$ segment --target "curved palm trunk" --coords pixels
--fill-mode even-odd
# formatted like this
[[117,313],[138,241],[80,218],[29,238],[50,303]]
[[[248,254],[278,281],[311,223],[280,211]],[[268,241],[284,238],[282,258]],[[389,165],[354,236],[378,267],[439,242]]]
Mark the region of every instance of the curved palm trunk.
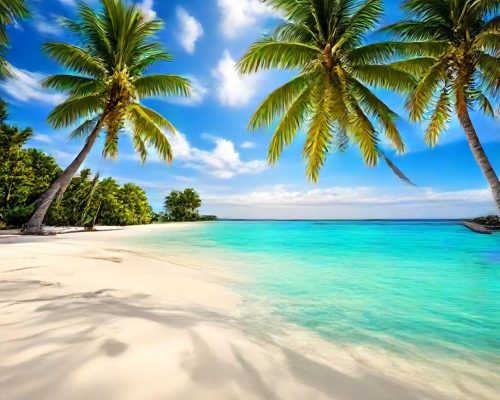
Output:
[[23,234],[30,235],[44,235],[43,223],[49,209],[58,195],[62,195],[70,184],[73,177],[81,166],[90,152],[98,137],[103,125],[101,117],[101,119],[87,139],[83,148],[74,160],[50,187],[40,197],[37,202],[36,210],[28,222],[26,227],[23,231]]
[[491,189],[497,209],[497,213],[500,213],[500,182],[480,142],[474,127],[470,118],[465,100],[465,93],[457,93],[457,102],[456,107],[459,120],[466,134],[471,151],[476,161],[480,167]]

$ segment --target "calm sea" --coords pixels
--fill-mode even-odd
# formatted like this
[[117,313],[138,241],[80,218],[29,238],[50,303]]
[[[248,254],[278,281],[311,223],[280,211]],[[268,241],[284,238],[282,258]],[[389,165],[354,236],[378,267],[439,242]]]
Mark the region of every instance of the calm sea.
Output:
[[194,225],[136,239],[137,243],[154,247],[186,262],[222,267],[238,278],[233,284],[248,304],[265,306],[271,314],[319,334],[325,339],[348,345],[368,345],[409,357],[449,357],[463,361],[497,363],[500,355],[500,235],[483,235],[473,234],[457,222],[446,221],[222,221]]

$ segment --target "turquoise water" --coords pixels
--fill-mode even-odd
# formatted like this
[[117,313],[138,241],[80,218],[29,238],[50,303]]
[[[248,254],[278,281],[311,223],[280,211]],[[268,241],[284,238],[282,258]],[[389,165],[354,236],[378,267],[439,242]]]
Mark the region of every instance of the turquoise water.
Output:
[[380,222],[325,221],[261,222],[237,222],[229,221],[203,224],[170,230],[140,239],[141,243],[155,246],[163,251],[208,259],[215,265],[217,261],[243,279],[234,283],[249,304],[264,304],[272,313],[337,343],[373,346],[400,353],[409,352],[427,357],[448,356],[463,360],[498,360],[500,341],[500,235],[476,235],[454,222],[416,222],[402,221]]

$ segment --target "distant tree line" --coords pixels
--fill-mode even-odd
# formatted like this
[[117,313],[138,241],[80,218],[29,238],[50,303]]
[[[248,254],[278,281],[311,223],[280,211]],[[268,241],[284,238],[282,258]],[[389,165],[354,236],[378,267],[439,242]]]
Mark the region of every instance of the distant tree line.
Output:
[[160,220],[165,221],[201,221],[216,220],[217,216],[207,215],[199,215],[199,209],[202,205],[201,199],[198,193],[192,188],[188,188],[183,191],[174,190],[166,196],[164,204],[164,212],[160,216]]
[[[7,115],[5,103],[0,101],[0,227],[21,227],[27,222],[34,211],[37,199],[62,172],[55,159],[39,150],[22,148],[33,135],[32,129],[20,129],[6,123]],[[93,175],[90,169],[84,169],[71,182],[63,196],[59,197],[47,215],[47,224],[55,226],[84,226],[91,227],[96,224],[109,225],[124,225],[147,224],[156,219],[143,189],[131,183],[120,185],[112,178],[100,179],[98,175]]]

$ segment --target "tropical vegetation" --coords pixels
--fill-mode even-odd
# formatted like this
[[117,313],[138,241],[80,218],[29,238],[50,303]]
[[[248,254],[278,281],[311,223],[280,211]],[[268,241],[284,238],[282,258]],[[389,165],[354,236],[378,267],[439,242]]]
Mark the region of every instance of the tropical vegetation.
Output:
[[14,24],[18,18],[24,18],[29,16],[29,12],[25,0],[0,0],[0,79],[4,78],[10,74],[7,61],[6,62],[5,55],[9,42],[7,31],[7,25]]
[[98,175],[93,175],[90,169],[83,169],[79,175],[73,178],[71,183],[60,201],[56,202],[49,212],[48,217],[48,224],[55,226],[82,226],[91,230],[96,224],[101,225],[115,226],[149,224],[153,218],[153,212],[143,189],[133,183],[128,183],[121,186],[111,177],[100,180]]
[[103,157],[117,157],[119,135],[126,130],[130,131],[133,144],[142,161],[146,160],[149,148],[153,148],[166,163],[172,161],[172,150],[164,131],[177,132],[172,123],[153,110],[142,105],[139,101],[146,97],[165,95],[189,95],[190,89],[189,81],[185,78],[171,74],[145,75],[145,70],[157,61],[172,61],[172,56],[164,50],[160,44],[149,39],[164,26],[160,20],[144,18],[141,9],[136,5],[118,0],[101,0],[101,8],[96,12],[86,3],[79,3],[78,9],[79,19],[75,20],[63,19],[62,24],[78,37],[78,45],[61,42],[48,43],[43,46],[45,52],[72,73],[49,76],[43,83],[45,87],[59,90],[67,95],[67,99],[50,113],[47,121],[55,128],[63,128],[78,125],[70,135],[75,138],[85,138],[85,145],[73,161],[38,200],[35,210],[24,232],[30,234],[43,233],[42,225],[49,209],[57,197],[63,194],[95,144],[101,132],[105,131]]
[[410,120],[415,121],[427,120],[428,124],[425,133],[425,141],[431,146],[436,146],[454,111],[466,135],[472,154],[480,167],[490,187],[498,209],[500,210],[500,182],[481,144],[471,119],[469,110],[478,110],[491,117],[497,116],[500,91],[500,0],[479,1],[475,0],[405,0],[402,5],[407,15],[406,19],[386,27],[399,41],[373,45],[378,61],[386,61],[396,56],[404,57],[388,65],[394,68],[414,75],[418,83],[413,88],[407,102]]
[[396,114],[372,91],[372,87],[381,87],[405,94],[414,87],[416,80],[412,74],[395,66],[378,63],[379,48],[363,44],[364,36],[376,26],[383,11],[382,0],[373,0],[361,2],[354,0],[337,1],[333,0],[263,0],[284,16],[286,20],[270,33],[252,45],[238,63],[239,71],[244,74],[270,69],[285,69],[299,72],[294,78],[274,91],[265,99],[252,116],[248,127],[253,130],[277,124],[269,147],[268,160],[272,163],[277,162],[285,146],[289,145],[302,127],[307,131],[303,152],[307,165],[306,174],[313,182],[318,180],[320,170],[329,154],[344,151],[352,141],[358,146],[365,163],[370,166],[376,165],[379,159],[384,159],[399,177],[406,179],[401,172],[388,160],[379,147],[382,133],[398,153],[405,153],[405,146],[395,122]]
[[[84,226],[91,229],[95,224],[105,225],[123,225],[146,224],[152,222],[155,216],[143,189],[131,183],[120,185],[112,178],[100,179],[98,174],[94,175],[89,169],[84,169],[78,176],[74,177],[62,197],[58,198],[49,211],[47,218],[48,224],[54,226]],[[55,159],[39,150],[24,147],[33,134],[31,129],[19,129],[6,123],[7,116],[4,103],[0,101],[0,227],[9,227],[18,228],[26,224],[34,210],[34,204],[36,200],[62,172]]]
[[161,219],[168,221],[188,221],[211,220],[217,219],[215,216],[203,216],[199,214],[199,209],[202,205],[202,200],[198,193],[193,188],[188,188],[181,191],[173,190],[165,197],[164,208],[165,212]]
[[8,115],[5,103],[0,100],[0,216],[0,223],[18,226],[27,221],[33,211],[32,203],[45,191],[61,172],[61,170],[53,158],[36,149],[23,149],[24,144],[32,137],[33,133],[31,129],[20,129],[6,123]]

